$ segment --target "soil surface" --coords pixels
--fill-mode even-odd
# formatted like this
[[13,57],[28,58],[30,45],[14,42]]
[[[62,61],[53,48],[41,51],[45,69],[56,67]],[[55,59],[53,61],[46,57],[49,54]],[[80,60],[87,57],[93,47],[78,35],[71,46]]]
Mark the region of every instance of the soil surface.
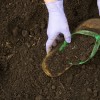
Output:
[[[99,100],[100,98],[100,51],[98,51],[94,58],[86,64],[85,65],[75,66],[72,67],[62,75],[60,77],[52,78],[48,77],[43,71],[41,65],[42,61],[46,54],[45,48],[45,44],[47,39],[46,30],[47,29],[48,13],[45,5],[43,1],[41,0],[0,0],[0,100]],[[64,4],[65,12],[67,16],[70,27],[71,32],[73,32],[78,25],[84,21],[91,18],[95,18],[98,17],[97,0],[64,0]]]

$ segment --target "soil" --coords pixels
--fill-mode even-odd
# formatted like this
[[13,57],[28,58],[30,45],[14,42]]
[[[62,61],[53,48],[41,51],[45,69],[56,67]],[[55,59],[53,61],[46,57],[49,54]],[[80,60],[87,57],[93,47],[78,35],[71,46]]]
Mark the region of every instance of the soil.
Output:
[[[46,54],[45,48],[45,44],[47,39],[46,30],[47,29],[48,13],[45,5],[43,1],[41,0],[0,0],[0,100],[99,100],[100,98],[100,51],[98,51],[94,58],[90,61],[84,65],[76,66],[72,67],[62,75],[60,76],[55,78],[51,78],[46,75],[43,71],[41,65],[42,61]],[[83,22],[84,21],[91,18],[97,18],[98,16],[98,11],[97,7],[96,0],[64,0],[64,4],[65,12],[67,16],[71,32],[73,32],[77,26]]]

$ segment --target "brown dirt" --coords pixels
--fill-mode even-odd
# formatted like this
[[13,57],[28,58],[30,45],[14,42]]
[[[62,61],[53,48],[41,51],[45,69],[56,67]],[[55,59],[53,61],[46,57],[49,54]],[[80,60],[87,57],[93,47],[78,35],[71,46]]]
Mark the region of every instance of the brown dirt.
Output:
[[[0,100],[99,100],[100,98],[100,54],[99,50],[98,52],[94,58],[86,64],[84,65],[79,66],[75,66],[71,68],[62,75],[59,77],[55,78],[51,78],[46,75],[43,71],[41,67],[41,65],[42,61],[46,54],[45,49],[45,43],[47,38],[46,34],[48,15],[47,10],[42,0],[0,0],[0,55]],[[96,3],[96,0],[64,0],[64,2],[65,12],[68,18],[68,20],[70,27],[72,33],[78,25],[84,21],[88,19],[98,17],[98,11]]]

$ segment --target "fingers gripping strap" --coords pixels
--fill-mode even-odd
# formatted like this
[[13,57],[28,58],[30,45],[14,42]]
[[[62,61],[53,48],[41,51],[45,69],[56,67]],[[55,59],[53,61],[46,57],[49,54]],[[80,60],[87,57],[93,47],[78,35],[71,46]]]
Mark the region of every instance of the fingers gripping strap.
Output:
[[[73,35],[71,36],[79,34],[90,36],[96,39],[92,52],[87,60],[79,62],[79,63],[75,65],[78,65],[83,64],[90,60],[90,59],[94,57],[94,56],[98,50],[100,46],[100,35],[94,32],[85,30],[80,30],[82,31],[79,31],[75,33],[71,34]],[[59,49],[59,51],[63,51],[64,49],[68,44],[65,40],[64,42]],[[70,63],[70,64],[74,65],[71,63]]]

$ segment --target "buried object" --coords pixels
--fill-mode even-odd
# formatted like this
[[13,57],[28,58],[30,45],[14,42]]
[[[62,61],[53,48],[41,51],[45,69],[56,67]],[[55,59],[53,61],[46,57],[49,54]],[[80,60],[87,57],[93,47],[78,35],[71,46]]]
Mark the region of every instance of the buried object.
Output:
[[[100,37],[99,33],[95,32],[97,31],[93,31],[93,29],[94,27],[94,30],[96,30],[95,26],[93,27],[93,24],[95,23],[88,24],[89,22],[90,21],[86,21],[86,24],[85,22],[82,24],[77,28],[75,33],[72,34],[72,42],[70,44],[66,43],[66,41],[64,41],[64,43],[59,44],[58,46],[47,55],[46,56],[43,61],[42,64],[43,71],[49,76],[52,77],[56,77],[62,74],[72,66],[74,65],[78,65],[83,64],[90,60],[90,59],[94,57],[94,56],[98,50],[100,45]],[[85,28],[81,27],[79,27],[85,23]],[[100,24],[100,19],[98,19],[99,21]],[[92,20],[93,22],[93,19],[89,19]],[[95,18],[94,21],[95,22]],[[98,29],[100,29],[99,27]],[[92,31],[90,30],[92,29]],[[87,26],[88,25],[88,28]],[[92,25],[92,28],[91,27]]]

